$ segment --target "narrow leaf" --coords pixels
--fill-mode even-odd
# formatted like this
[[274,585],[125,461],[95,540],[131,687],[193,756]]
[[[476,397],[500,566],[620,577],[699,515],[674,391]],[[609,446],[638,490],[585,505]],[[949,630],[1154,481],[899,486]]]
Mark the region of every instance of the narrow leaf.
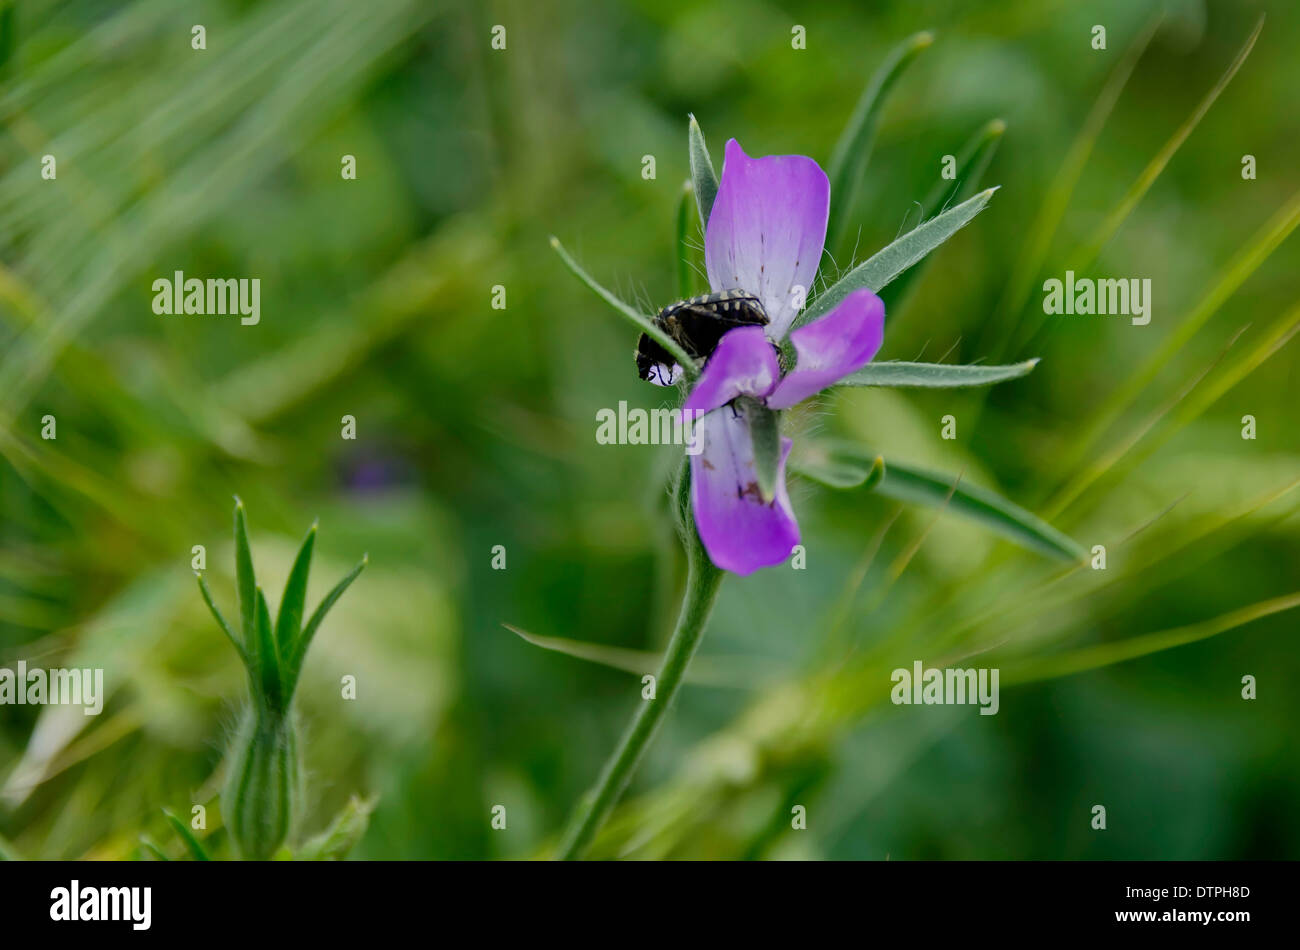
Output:
[[256,602],[255,588],[256,583],[242,500],[236,497],[234,517],[234,532],[237,591],[243,638],[249,654],[256,659],[257,643],[255,632]]
[[1032,359],[1021,363],[998,366],[937,364],[894,361],[871,363],[840,381],[837,385],[860,387],[950,388],[988,385],[1025,376],[1035,368],[1039,360]]
[[[965,480],[893,461],[886,464],[877,456],[856,444],[835,440],[814,443],[792,462],[792,468],[799,473],[833,487],[850,488],[870,483],[877,493],[905,502],[948,509],[982,524],[1025,548],[1063,559],[1082,561],[1087,557],[1083,547],[1041,519],[990,490],[970,484]],[[870,478],[879,464],[884,475],[873,483]]]
[[201,843],[193,834],[190,828],[174,814],[170,810],[162,809],[166,819],[181,839],[194,860],[199,861],[210,861],[209,857]]
[[711,211],[719,186],[719,180],[714,168],[701,130],[694,116],[690,114],[688,138],[689,162],[702,233],[707,233],[707,225]]
[[851,117],[832,152],[828,171],[831,187],[832,204],[828,226],[826,246],[831,249],[838,245],[847,215],[852,213],[853,198],[869,160],[882,108],[895,83],[915,57],[933,43],[933,33],[921,32],[907,38],[890,52],[867,84]]
[[756,479],[762,503],[767,505],[774,498],[781,453],[778,413],[765,407],[753,400],[745,398],[743,402],[743,410],[746,414],[751,435],[754,457]]
[[275,645],[282,664],[288,657],[292,656],[293,646],[300,632],[305,608],[305,602],[312,555],[317,531],[317,524],[313,523],[302,543],[289,575],[280,604],[275,626]]
[[556,237],[552,236],[550,242],[552,247],[571,271],[594,292],[672,354],[682,368],[687,378],[691,379],[698,375],[698,368],[695,362],[667,333],[656,326],[651,318],[640,313],[599,284],[572,258]]
[[[663,656],[658,653],[562,638],[537,635],[503,622],[504,627],[528,643],[543,649],[638,676],[657,673],[663,663]],[[750,687],[769,681],[778,675],[778,671],[766,664],[755,662],[749,658],[716,658],[696,656],[684,675],[684,682],[695,685],[721,687]]]
[[195,573],[202,596],[216,622],[235,648],[243,661],[247,664],[249,659],[246,651],[240,640],[233,631],[215,603],[208,586],[202,574],[196,571]]
[[1087,558],[1082,546],[1035,515],[1005,499],[993,491],[961,481],[954,491],[955,477],[936,473],[891,461],[886,474],[875,490],[881,494],[906,502],[934,506],[943,505],[951,492],[951,500],[946,503],[950,510],[979,522],[1023,547],[1048,555],[1077,562]]
[[367,554],[324,598],[313,614],[297,640],[285,678],[288,685],[286,692],[286,701],[291,699],[299,677],[307,649],[328,612],[357,577],[369,562]]
[[852,292],[865,287],[878,293],[897,276],[923,258],[973,219],[985,207],[997,187],[984,190],[972,198],[924,223],[896,240],[851,270],[831,287],[819,295],[809,308],[802,312],[794,322],[796,327],[810,322],[827,313]]
[[280,661],[275,644],[272,623],[268,606],[261,588],[257,586],[256,591],[257,604],[256,633],[258,648],[258,673],[260,677],[262,693],[273,709],[281,709],[282,686],[280,670]]

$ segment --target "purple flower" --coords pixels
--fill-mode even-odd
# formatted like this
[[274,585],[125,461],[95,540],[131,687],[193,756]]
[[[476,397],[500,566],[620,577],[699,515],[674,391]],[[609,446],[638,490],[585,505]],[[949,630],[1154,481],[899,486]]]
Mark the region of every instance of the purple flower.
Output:
[[[829,179],[813,159],[795,155],[750,159],[734,139],[728,140],[719,188],[708,220],[705,238],[706,266],[711,290],[742,289],[758,296],[770,320],[766,326],[743,326],[724,334],[683,407],[705,413],[695,427],[703,449],[691,458],[691,501],[700,538],[715,566],[743,575],[785,561],[801,537],[785,486],[785,464],[792,442],[783,438],[774,493],[765,500],[758,484],[750,415],[732,400],[747,396],[773,410],[788,408],[838,382],[870,361],[882,345],[884,302],[867,288],[852,292],[824,317],[788,332],[816,275],[825,240],[829,203]],[[787,334],[797,355],[796,365],[782,376],[777,347]]]

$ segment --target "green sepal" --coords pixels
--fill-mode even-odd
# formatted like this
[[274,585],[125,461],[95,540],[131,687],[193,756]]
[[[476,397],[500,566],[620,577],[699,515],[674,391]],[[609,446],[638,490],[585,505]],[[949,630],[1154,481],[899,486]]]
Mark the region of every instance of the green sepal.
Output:
[[779,429],[779,412],[767,408],[755,400],[743,396],[737,403],[747,418],[752,442],[756,482],[762,503],[768,504],[774,499],[781,459],[781,449]]

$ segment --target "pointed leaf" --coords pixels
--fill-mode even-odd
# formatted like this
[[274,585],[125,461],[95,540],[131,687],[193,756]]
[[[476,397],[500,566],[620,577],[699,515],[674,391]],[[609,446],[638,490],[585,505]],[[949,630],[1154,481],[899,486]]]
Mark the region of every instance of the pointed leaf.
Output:
[[201,843],[193,834],[190,828],[174,814],[170,810],[162,809],[166,819],[184,843],[194,860],[199,861],[210,861],[209,857]]
[[856,267],[823,293],[794,320],[795,327],[801,326],[827,313],[852,292],[865,287],[878,293],[891,281],[948,239],[983,209],[997,188],[985,189],[972,198],[924,223],[896,240]]
[[284,680],[288,684],[285,696],[286,702],[291,699],[299,677],[307,649],[328,612],[369,562],[367,554],[326,596],[313,614],[297,640]]
[[278,656],[282,662],[292,655],[293,647],[301,630],[311,561],[318,526],[314,522],[305,537],[291,569],[281,601],[275,626],[275,642]]
[[667,350],[682,367],[686,378],[691,379],[698,375],[698,367],[696,363],[674,339],[656,325],[651,318],[640,313],[594,280],[571,256],[556,237],[552,236],[550,240],[551,245],[566,265],[583,283],[620,313]]
[[202,574],[196,571],[195,573],[202,596],[216,622],[235,648],[243,661],[248,664],[249,657],[243,645],[232,629],[215,603],[207,584]]
[[837,386],[870,387],[954,388],[988,385],[1025,376],[1035,368],[1039,360],[1032,359],[1021,363],[998,366],[937,364],[891,361],[869,363],[861,369],[840,381]]
[[711,209],[719,187],[719,180],[714,168],[701,129],[692,114],[689,120],[688,143],[690,169],[702,231],[706,232]]
[[234,517],[234,533],[238,603],[241,621],[241,630],[248,653],[256,659],[257,643],[255,632],[256,609],[255,578],[243,503],[237,496]]
[[831,186],[832,204],[826,242],[827,248],[836,248],[848,216],[852,213],[853,199],[869,159],[882,108],[895,83],[915,57],[933,43],[933,33],[921,32],[908,37],[891,51],[866,86],[852,115],[833,150],[828,170]]
[[991,529],[1025,548],[1066,560],[1083,561],[1087,557],[1082,546],[1041,519],[990,490],[949,475],[930,472],[923,469],[891,461],[885,476],[876,488],[876,492],[901,501],[939,507],[952,495],[946,506],[953,512],[980,522]]

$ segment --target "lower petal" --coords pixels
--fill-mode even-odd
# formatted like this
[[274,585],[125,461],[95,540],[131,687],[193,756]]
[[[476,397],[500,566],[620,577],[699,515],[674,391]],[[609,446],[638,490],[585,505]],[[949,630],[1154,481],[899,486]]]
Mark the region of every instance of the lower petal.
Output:
[[789,337],[797,353],[797,364],[776,386],[766,400],[768,407],[776,409],[788,408],[832,385],[867,364],[879,350],[883,342],[884,304],[872,290],[862,288],[848,295],[830,313],[792,332]]
[[800,537],[785,485],[785,462],[793,443],[784,438],[774,500],[766,505],[761,500],[755,470],[751,433],[745,416],[727,406],[700,419],[695,436],[703,443],[700,453],[691,457],[692,504],[699,536],[714,565],[742,576],[786,560]]

